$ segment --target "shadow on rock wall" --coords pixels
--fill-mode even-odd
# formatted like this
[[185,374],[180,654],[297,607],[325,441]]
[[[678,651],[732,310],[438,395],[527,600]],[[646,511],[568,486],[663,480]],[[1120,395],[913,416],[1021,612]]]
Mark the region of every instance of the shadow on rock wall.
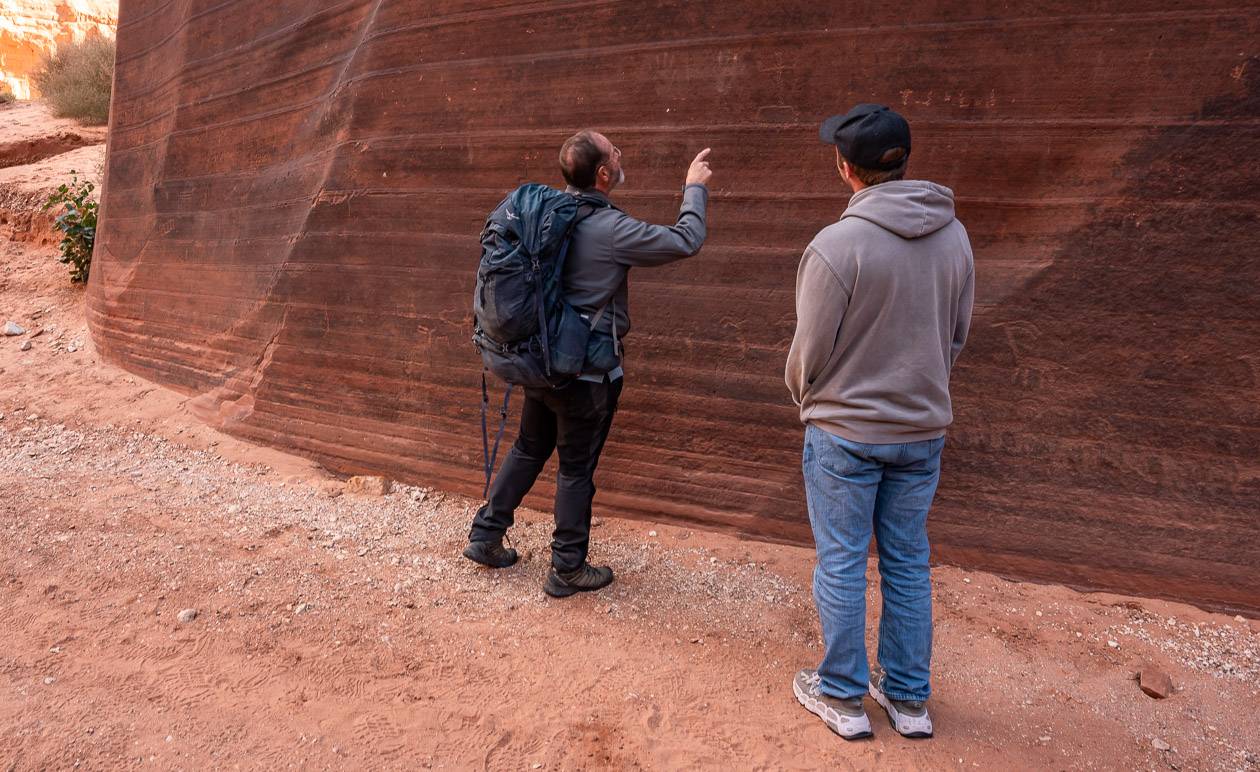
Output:
[[1254,568],[1260,561],[1260,249],[1260,130],[1260,62],[1253,58],[1235,69],[1238,93],[1209,101],[1196,116],[1152,131],[1150,137],[1125,155],[1115,174],[1124,182],[1120,196],[1100,203],[1091,221],[1067,238],[1050,268],[983,320],[955,374],[957,417],[935,529],[941,555],[1017,573],[1096,587],[1099,583],[1143,594],[1200,598],[1209,603],[1257,609],[1260,599]]

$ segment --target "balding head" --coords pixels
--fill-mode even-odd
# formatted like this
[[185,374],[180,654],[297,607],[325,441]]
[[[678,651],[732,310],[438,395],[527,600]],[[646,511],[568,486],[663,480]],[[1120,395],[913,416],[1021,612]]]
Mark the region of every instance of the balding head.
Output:
[[606,164],[612,156],[613,147],[610,141],[599,132],[589,129],[584,129],[571,136],[561,147],[559,158],[562,175],[568,184],[580,190],[589,190],[597,187],[597,177],[600,167]]

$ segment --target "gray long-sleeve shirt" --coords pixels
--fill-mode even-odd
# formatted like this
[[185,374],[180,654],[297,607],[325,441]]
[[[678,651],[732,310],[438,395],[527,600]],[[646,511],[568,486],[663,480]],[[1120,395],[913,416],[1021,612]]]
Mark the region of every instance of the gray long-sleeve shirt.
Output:
[[683,199],[677,220],[672,226],[650,224],[634,218],[612,204],[604,194],[593,190],[585,191],[569,188],[568,193],[604,202],[609,205],[596,210],[580,222],[575,229],[566,262],[563,280],[566,300],[583,314],[596,314],[613,300],[615,314],[606,312],[595,330],[596,334],[611,334],[614,315],[618,339],[630,331],[628,275],[631,267],[662,265],[697,254],[706,239],[706,210],[708,191],[704,185],[692,184],[684,188]]

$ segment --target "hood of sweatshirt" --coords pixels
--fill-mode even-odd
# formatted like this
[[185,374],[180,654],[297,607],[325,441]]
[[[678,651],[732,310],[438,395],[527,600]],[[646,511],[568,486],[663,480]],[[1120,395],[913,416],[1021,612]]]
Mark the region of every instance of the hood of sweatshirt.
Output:
[[953,191],[948,188],[928,181],[904,180],[884,183],[866,188],[853,195],[841,219],[856,217],[869,221],[906,239],[920,238],[940,230],[955,219]]

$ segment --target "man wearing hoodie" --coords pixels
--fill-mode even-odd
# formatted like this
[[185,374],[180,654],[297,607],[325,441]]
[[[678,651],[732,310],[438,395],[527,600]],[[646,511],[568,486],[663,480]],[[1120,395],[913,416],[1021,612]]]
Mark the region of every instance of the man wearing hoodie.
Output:
[[[823,229],[803,253],[796,282],[797,327],[786,365],[786,381],[806,429],[802,463],[809,515],[818,554],[813,586],[824,639],[824,654],[818,668],[799,671],[792,686],[799,701],[845,739],[871,736],[871,725],[861,703],[868,691],[886,711],[896,732],[909,737],[930,737],[933,731],[928,709],[932,622],[927,516],[938,482],[945,429],[952,421],[948,376],[968,334],[974,291],[973,256],[966,231],[954,215],[953,191],[930,182],[903,180],[911,148],[909,124],[900,115],[881,105],[862,104],[821,124],[821,140],[836,146],[836,166],[853,195],[839,221]],[[865,577],[871,536],[877,543],[882,601],[876,669],[872,674],[865,647]]]

